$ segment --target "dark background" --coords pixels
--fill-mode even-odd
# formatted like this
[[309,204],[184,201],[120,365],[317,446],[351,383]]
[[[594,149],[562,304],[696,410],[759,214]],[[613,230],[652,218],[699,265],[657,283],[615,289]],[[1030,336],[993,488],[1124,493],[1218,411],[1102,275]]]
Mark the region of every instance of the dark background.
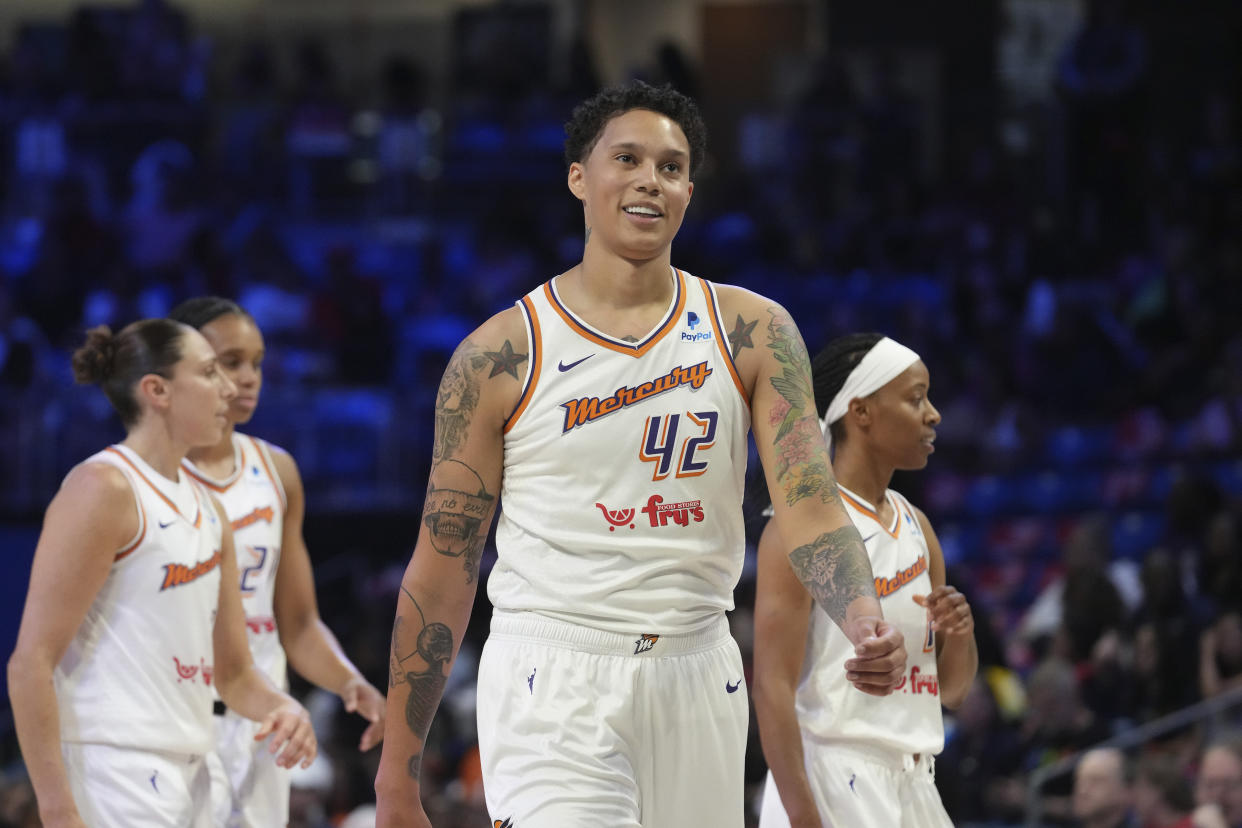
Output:
[[[42,510],[70,466],[122,434],[100,393],[72,386],[67,357],[88,326],[162,314],[183,297],[209,292],[236,298],[256,316],[268,340],[264,400],[249,430],[292,451],[307,485],[307,531],[323,614],[357,662],[382,688],[394,592],[418,529],[437,381],[452,347],[472,328],[581,256],[581,210],[564,188],[561,127],[574,103],[606,83],[633,77],[672,84],[699,99],[709,120],[709,153],[673,261],[701,277],[752,287],[791,308],[812,352],[842,332],[877,329],[917,349],[930,368],[943,423],[930,468],[894,481],[937,526],[954,583],[973,603],[984,666],[968,711],[954,718],[937,774],[947,806],[958,823],[1020,820],[1022,785],[1033,767],[1211,694],[1198,680],[1204,631],[1220,676],[1242,673],[1242,656],[1226,643],[1238,616],[1239,496],[1242,492],[1242,201],[1238,132],[1242,16],[1238,4],[1046,0],[908,2],[398,2],[146,3],[6,3],[0,14],[0,550],[4,563],[0,648],[11,650]],[[484,824],[472,762],[472,649],[480,645],[488,610],[484,593],[424,770],[438,823]],[[297,825],[347,813],[368,801],[374,761],[349,751],[359,727],[323,704],[328,774],[299,782]],[[10,721],[0,731],[6,788],[0,822],[20,823],[28,794]],[[748,564],[732,621],[747,656],[753,583]],[[1044,686],[1068,670],[1074,714],[1049,709]],[[1192,781],[1199,729],[1174,744]],[[763,759],[753,738],[749,784],[762,783]],[[761,526],[756,498],[747,508],[752,538]]]

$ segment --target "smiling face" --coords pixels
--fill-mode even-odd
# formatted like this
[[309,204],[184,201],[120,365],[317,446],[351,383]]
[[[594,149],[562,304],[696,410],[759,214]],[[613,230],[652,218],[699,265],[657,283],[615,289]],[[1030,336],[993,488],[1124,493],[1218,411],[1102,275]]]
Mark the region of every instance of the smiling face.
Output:
[[690,165],[689,144],[680,126],[667,116],[646,109],[633,109],[613,118],[606,123],[585,161],[571,164],[568,176],[569,189],[583,202],[589,247],[597,245],[630,261],[641,262],[669,255],[670,245],[680,226],[693,191],[689,175]]
[[193,447],[214,445],[222,439],[229,424],[229,404],[237,392],[233,383],[219,368],[215,352],[208,342],[199,332],[187,328],[182,338],[182,357],[173,367],[171,379],[163,381],[167,384],[164,398],[172,426],[178,438]]
[[264,341],[260,332],[250,317],[234,313],[226,313],[203,325],[200,331],[214,350],[221,370],[236,385],[237,393],[230,403],[229,412],[230,421],[234,424],[244,424],[251,419],[257,406],[262,386],[262,365],[265,353]]
[[929,399],[930,376],[926,367],[920,359],[864,401],[855,402],[865,406],[867,417],[864,433],[869,450],[894,469],[913,470],[924,468],[934,450],[935,427],[940,421],[940,415]]

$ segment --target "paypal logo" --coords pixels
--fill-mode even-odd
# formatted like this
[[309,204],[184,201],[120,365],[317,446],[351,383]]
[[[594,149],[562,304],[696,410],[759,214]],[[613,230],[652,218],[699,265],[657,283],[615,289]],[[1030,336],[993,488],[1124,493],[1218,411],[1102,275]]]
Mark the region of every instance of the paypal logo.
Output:
[[697,313],[690,311],[687,312],[686,323],[690,330],[689,332],[683,330],[680,335],[681,341],[693,342],[704,341],[712,340],[712,333],[709,329],[699,333],[695,330],[701,321]]

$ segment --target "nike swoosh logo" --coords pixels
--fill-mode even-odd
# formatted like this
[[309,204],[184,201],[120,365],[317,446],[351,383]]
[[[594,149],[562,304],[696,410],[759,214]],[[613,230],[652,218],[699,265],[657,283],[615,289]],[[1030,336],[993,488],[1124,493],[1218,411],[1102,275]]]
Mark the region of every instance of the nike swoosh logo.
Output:
[[739,681],[735,683],[731,683],[726,680],[726,692],[731,694],[737,691],[741,683],[740,678]]
[[563,361],[558,362],[558,370],[562,372],[568,371],[588,359],[589,359],[595,355],[594,353],[566,365]]
[[159,528],[162,529],[166,528],[176,522],[175,518],[165,523],[161,521],[158,524]]
[[877,532],[879,531],[871,533],[862,539],[864,544],[879,533]]

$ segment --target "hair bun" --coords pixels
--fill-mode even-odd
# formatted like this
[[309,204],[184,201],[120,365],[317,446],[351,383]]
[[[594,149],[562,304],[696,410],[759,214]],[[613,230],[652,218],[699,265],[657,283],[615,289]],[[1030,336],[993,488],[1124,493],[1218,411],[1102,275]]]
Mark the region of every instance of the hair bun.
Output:
[[72,359],[72,366],[75,379],[78,383],[91,384],[99,384],[111,377],[114,371],[117,343],[109,325],[100,325],[88,331],[85,343],[74,352]]

